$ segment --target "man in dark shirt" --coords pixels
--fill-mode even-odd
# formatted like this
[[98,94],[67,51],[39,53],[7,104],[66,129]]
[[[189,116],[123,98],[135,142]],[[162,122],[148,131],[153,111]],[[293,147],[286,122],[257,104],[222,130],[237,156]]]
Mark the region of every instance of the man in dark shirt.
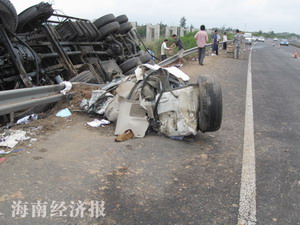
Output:
[[176,34],[173,34],[172,37],[174,41],[174,44],[179,48],[178,55],[178,64],[176,64],[177,67],[181,67],[183,66],[182,61],[183,54],[184,50],[184,46],[182,42],[177,36]]

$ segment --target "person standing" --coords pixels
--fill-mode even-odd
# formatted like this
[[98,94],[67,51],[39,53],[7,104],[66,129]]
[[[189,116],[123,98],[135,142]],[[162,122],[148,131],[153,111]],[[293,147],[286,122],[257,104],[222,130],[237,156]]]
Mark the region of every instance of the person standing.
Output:
[[237,28],[236,33],[233,38],[234,50],[234,58],[237,59],[239,58],[240,52],[240,48],[242,41],[242,35],[238,29]]
[[205,59],[206,45],[208,40],[208,36],[206,32],[205,31],[205,26],[203,25],[200,26],[200,31],[199,31],[195,34],[194,39],[197,40],[198,52],[198,60],[200,65],[203,65],[204,57]]
[[224,32],[223,37],[223,50],[227,50],[227,43],[228,39],[227,38],[227,34],[228,33]]
[[181,39],[178,38],[176,34],[173,34],[172,37],[174,41],[174,44],[171,46],[175,45],[179,48],[178,55],[178,64],[176,64],[177,67],[181,67],[183,66],[182,61],[184,50],[184,46],[181,40]]
[[162,44],[161,47],[161,61],[165,60],[166,58],[167,60],[167,56],[165,51],[167,50],[167,51],[171,49],[168,47],[167,46],[168,39],[165,39]]
[[218,33],[218,29],[217,31],[216,29],[212,37],[212,51],[216,53],[217,56],[218,54],[218,48],[219,44],[220,36]]

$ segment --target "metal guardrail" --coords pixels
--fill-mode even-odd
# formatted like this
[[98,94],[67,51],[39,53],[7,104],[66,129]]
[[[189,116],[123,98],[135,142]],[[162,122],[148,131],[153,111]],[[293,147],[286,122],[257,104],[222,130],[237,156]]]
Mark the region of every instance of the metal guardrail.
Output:
[[300,42],[292,41],[290,41],[290,45],[292,45],[292,46],[300,48]]
[[63,98],[65,96],[59,92],[65,88],[64,83],[59,85],[52,85],[39,87],[19,89],[14,90],[2,91],[0,93],[0,116],[3,115],[22,110],[30,108],[36,106],[56,102]]
[[[178,58],[178,54],[175,55],[170,57],[159,63],[157,64],[160,66],[165,66],[170,64],[176,62]],[[198,47],[193,47],[195,48],[188,49],[184,51],[183,56],[184,57],[188,56],[189,55],[197,52],[198,51]],[[211,46],[211,42],[210,44],[207,44],[206,47],[210,47]],[[220,44],[222,43],[221,41]]]
[[[64,98],[66,96],[59,92],[65,88],[65,84],[58,84],[56,85],[52,85],[44,86],[29,88],[18,89],[5,91],[0,91],[0,116],[27,109],[37,106],[57,102]],[[73,82],[72,85],[74,87],[77,85],[85,85],[91,87],[96,87],[101,88],[101,85],[97,84],[93,84],[78,82]],[[75,93],[70,92],[65,95],[71,95]]]

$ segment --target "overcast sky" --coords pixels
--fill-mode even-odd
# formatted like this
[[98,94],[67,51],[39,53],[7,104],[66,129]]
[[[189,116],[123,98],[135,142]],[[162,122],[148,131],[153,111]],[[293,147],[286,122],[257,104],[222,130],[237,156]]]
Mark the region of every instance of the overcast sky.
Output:
[[[265,32],[273,31],[278,32],[287,32],[300,34],[300,0],[204,0],[174,1],[152,0],[147,1],[139,0],[60,0],[50,0],[49,2],[53,4],[53,8],[59,10],[65,14],[77,17],[93,20],[98,18],[106,14],[112,13],[116,16],[122,14],[126,14],[131,21],[137,21],[139,25],[148,23],[155,24],[161,22],[170,26],[179,25],[180,18],[185,16],[188,26],[192,25],[197,28],[203,23],[207,28],[214,27],[227,27],[238,28],[244,31],[255,31],[262,30]],[[40,2],[37,0],[11,0],[15,7],[18,13],[31,6]]]

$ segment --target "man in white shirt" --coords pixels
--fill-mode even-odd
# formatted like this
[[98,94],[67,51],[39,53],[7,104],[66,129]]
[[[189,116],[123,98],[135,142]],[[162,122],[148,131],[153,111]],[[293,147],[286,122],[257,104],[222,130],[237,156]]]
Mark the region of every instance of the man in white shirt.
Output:
[[167,47],[167,45],[168,39],[165,39],[162,44],[161,47],[161,59],[162,61],[168,58],[167,57],[167,56],[165,51],[168,50],[169,50],[171,49]]
[[227,50],[227,39],[228,41],[227,37],[227,34],[228,33],[224,32],[223,39],[223,50]]

